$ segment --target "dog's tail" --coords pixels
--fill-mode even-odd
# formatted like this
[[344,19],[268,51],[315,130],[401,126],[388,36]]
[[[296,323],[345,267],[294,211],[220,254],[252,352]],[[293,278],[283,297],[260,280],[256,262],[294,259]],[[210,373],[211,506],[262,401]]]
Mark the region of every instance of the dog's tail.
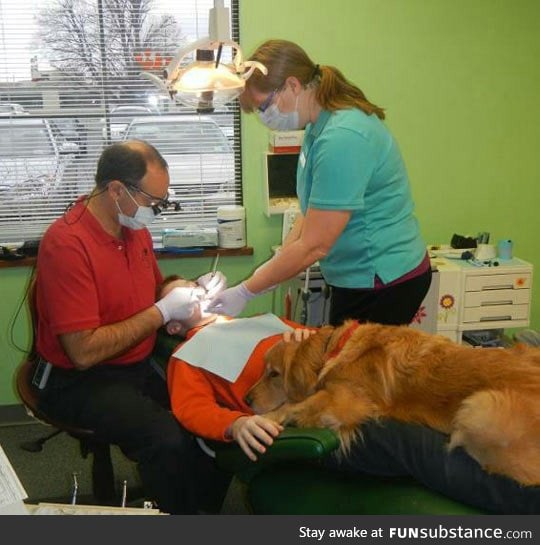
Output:
[[487,390],[475,393],[465,400],[456,414],[453,424],[453,429],[449,445],[450,449],[461,446],[488,471],[506,475],[526,485],[540,485],[540,409],[538,400],[534,395],[513,390]]

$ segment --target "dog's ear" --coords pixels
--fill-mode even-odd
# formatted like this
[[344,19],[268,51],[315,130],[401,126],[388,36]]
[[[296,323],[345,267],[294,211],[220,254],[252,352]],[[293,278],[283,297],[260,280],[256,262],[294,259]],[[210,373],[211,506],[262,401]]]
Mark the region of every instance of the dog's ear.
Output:
[[327,328],[323,328],[307,339],[301,342],[291,341],[285,345],[284,360],[284,383],[287,396],[289,400],[296,402],[300,401],[315,392],[319,374],[324,364],[324,350],[326,343],[327,336],[323,330]]

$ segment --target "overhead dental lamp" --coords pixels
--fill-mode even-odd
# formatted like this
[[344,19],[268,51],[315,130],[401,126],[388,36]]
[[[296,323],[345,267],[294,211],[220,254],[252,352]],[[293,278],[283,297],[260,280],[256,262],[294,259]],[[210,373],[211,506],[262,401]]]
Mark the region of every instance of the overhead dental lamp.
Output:
[[[200,112],[211,112],[215,108],[230,102],[239,96],[244,89],[246,81],[257,68],[266,76],[267,68],[257,61],[243,61],[241,47],[230,38],[230,30],[229,9],[224,7],[223,0],[214,0],[214,7],[210,9],[209,20],[209,36],[198,40],[180,48],[164,71],[164,80],[151,73],[142,73],[179,102]],[[221,59],[224,46],[232,48],[232,63],[227,64]],[[195,60],[186,66],[182,61],[189,55],[195,53]]]

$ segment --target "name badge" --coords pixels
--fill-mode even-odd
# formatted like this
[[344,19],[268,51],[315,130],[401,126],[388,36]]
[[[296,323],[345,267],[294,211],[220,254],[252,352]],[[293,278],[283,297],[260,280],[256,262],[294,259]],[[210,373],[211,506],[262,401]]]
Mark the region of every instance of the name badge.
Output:
[[303,152],[301,152],[299,158],[300,164],[303,169],[305,166],[306,161],[305,156]]

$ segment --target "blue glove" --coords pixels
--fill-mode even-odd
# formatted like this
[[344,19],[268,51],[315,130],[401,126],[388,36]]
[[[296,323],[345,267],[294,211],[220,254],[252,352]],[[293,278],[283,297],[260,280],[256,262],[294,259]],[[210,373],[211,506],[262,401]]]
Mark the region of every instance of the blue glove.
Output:
[[181,287],[177,287],[172,290],[155,304],[158,308],[163,316],[164,324],[172,320],[176,320],[181,321],[190,318],[196,309],[204,298],[206,294],[203,288]]
[[219,271],[215,272],[210,272],[204,275],[200,276],[197,280],[197,284],[206,290],[206,295],[207,299],[213,299],[227,288],[227,279],[224,274]]
[[236,317],[244,308],[248,301],[257,295],[249,291],[245,285],[245,282],[227,289],[209,302],[206,312],[226,315]]

